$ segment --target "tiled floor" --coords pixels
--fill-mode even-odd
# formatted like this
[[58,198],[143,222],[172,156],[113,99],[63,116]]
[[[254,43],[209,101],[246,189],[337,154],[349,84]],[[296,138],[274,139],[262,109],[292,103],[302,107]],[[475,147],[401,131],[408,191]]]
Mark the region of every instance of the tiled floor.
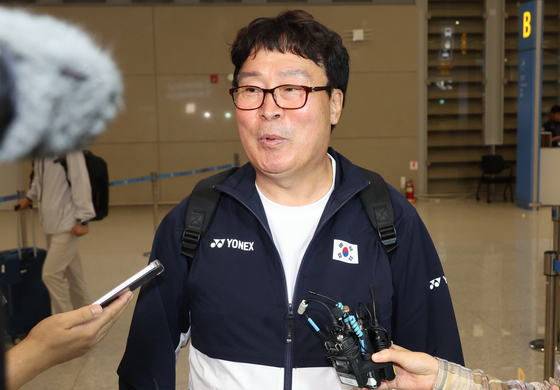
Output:
[[[486,370],[490,374],[505,380],[523,378],[527,381],[543,380],[543,354],[528,348],[530,340],[544,337],[545,278],[543,274],[543,252],[552,249],[552,221],[550,207],[536,211],[526,211],[515,207],[512,203],[463,200],[420,201],[416,206],[431,234],[440,255],[453,297],[467,366]],[[142,255],[150,249],[153,235],[153,216],[151,207],[112,207],[109,217],[102,221],[92,223],[90,234],[82,239],[80,246],[85,272],[92,298],[96,298],[146,264],[147,258]],[[131,305],[103,341],[86,356],[51,369],[26,385],[23,389],[84,390],[117,389],[116,369],[122,355],[133,309]],[[0,250],[11,248],[15,242],[15,212],[0,212]],[[182,352],[178,364],[178,389],[187,389],[187,355]],[[45,246],[41,229],[37,227],[39,246]],[[160,219],[170,207],[160,207]]]

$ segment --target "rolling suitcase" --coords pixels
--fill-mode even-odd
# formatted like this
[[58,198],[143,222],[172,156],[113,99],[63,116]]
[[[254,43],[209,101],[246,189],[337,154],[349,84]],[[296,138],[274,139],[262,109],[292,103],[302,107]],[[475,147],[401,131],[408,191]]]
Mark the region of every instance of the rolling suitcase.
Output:
[[22,248],[22,238],[23,232],[21,212],[17,211],[18,237],[18,248],[0,252],[0,286],[6,302],[5,307],[8,322],[7,333],[16,344],[23,337],[38,323],[45,318],[51,315],[51,306],[49,293],[42,280],[42,270],[47,252],[43,249],[38,249],[36,245],[35,232],[32,209],[30,213],[32,227],[33,247]]

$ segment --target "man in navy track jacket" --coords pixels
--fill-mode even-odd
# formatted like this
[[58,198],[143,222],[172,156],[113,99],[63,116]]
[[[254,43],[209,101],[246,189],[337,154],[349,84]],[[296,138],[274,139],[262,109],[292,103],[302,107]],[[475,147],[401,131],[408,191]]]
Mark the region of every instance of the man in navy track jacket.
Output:
[[[166,271],[142,288],[135,311],[125,354],[118,370],[120,389],[175,389],[175,357],[190,339],[190,390],[221,389],[348,389],[353,387],[341,384],[325,353],[322,340],[305,318],[297,314],[299,302],[310,297],[309,289],[357,309],[371,300],[370,284],[378,304],[378,319],[395,343],[412,350],[425,352],[463,365],[461,345],[448,287],[440,261],[429,234],[413,206],[393,188],[389,188],[394,210],[398,244],[390,262],[357,194],[370,183],[352,163],[329,147],[330,135],[341,114],[349,75],[349,58],[339,35],[320,24],[304,11],[287,11],[274,18],[259,18],[240,30],[230,52],[235,69],[231,94],[234,101],[239,132],[249,162],[216,188],[222,194],[211,225],[202,238],[191,269],[181,252],[187,197],[162,220],[155,238],[150,260],[160,259]],[[305,313],[318,324],[331,325],[330,312],[320,304],[310,305]]]

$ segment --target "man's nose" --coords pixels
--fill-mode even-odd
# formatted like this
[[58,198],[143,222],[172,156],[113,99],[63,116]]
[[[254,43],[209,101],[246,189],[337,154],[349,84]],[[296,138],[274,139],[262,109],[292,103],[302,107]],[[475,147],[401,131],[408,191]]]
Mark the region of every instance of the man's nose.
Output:
[[278,106],[271,91],[265,92],[263,105],[261,107],[264,116],[268,119],[275,119],[279,117],[283,110]]

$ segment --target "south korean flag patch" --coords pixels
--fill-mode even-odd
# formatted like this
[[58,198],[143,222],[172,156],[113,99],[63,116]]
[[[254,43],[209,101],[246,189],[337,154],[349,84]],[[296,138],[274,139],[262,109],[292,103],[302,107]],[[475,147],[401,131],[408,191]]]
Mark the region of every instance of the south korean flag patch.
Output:
[[333,259],[344,262],[350,264],[359,264],[358,251],[358,247],[356,244],[352,244],[342,240],[335,239],[333,245]]

